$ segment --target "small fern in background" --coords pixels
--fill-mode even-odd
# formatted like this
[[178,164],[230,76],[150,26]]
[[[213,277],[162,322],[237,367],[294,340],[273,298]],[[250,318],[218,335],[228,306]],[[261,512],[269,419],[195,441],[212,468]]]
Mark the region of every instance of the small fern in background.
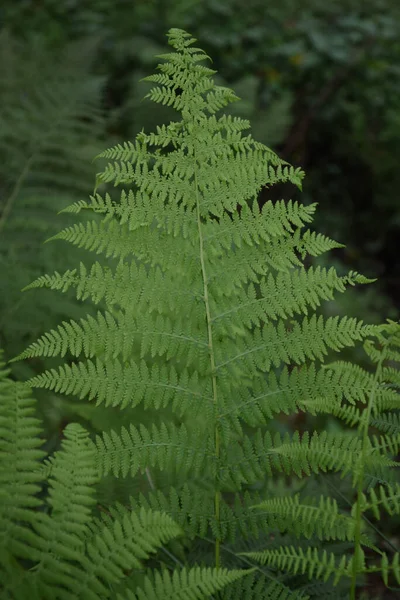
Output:
[[[94,173],[91,159],[104,142],[104,120],[101,107],[103,80],[90,74],[89,67],[94,56],[95,44],[91,42],[71,44],[62,54],[53,56],[39,44],[25,44],[18,42],[3,30],[0,36],[1,59],[0,74],[0,268],[0,338],[3,345],[11,355],[16,352],[21,343],[56,323],[61,317],[81,314],[77,302],[66,298],[56,303],[48,296],[41,294],[29,303],[19,291],[34,278],[44,273],[61,267],[63,258],[55,247],[41,245],[44,238],[58,229],[56,215],[58,211],[87,192],[92,185]],[[28,363],[15,367],[18,376],[31,376],[35,370],[28,370]],[[74,252],[75,260],[81,254]]]
[[[261,563],[298,573],[307,572],[310,578],[317,576],[327,581],[331,575],[335,583],[344,575],[351,580],[350,599],[355,600],[358,574],[380,572],[388,586],[390,572],[400,583],[400,552],[395,552],[390,563],[387,554],[376,548],[364,533],[363,514],[369,510],[378,521],[382,510],[386,511],[389,515],[400,514],[400,485],[393,481],[387,467],[399,465],[386,458],[387,454],[397,456],[400,446],[400,431],[398,417],[400,378],[398,367],[400,360],[400,326],[395,322],[381,326],[377,338],[377,344],[370,340],[365,342],[364,347],[371,360],[377,365],[374,375],[351,363],[339,362],[328,365],[327,369],[350,378],[362,393],[358,400],[367,405],[361,410],[351,398],[344,398],[343,403],[332,406],[323,397],[304,404],[314,414],[319,412],[330,413],[352,426],[357,425],[359,437],[349,437],[351,452],[346,456],[347,449],[343,446],[339,452],[325,437],[326,450],[325,459],[320,456],[324,453],[323,444],[319,443],[317,435],[309,442],[305,435],[298,446],[298,468],[307,471],[331,468],[350,473],[357,493],[351,512],[351,519],[341,514],[335,500],[321,496],[318,502],[301,502],[299,495],[262,501],[257,507],[267,520],[278,525],[282,531],[289,527],[299,535],[306,535],[308,539],[314,535],[327,542],[335,536],[339,538],[354,537],[355,552],[352,558],[338,557],[318,547],[306,549],[292,546],[255,553],[251,552],[243,554]],[[380,557],[379,564],[367,564],[365,550],[377,552]],[[317,462],[307,454],[311,445],[320,455]],[[383,434],[370,436],[368,431],[371,426]],[[289,448],[283,450],[285,456],[291,457],[293,450]],[[335,435],[331,440],[336,442],[346,437]]]
[[[100,154],[110,162],[98,176],[98,182],[125,186],[119,197],[95,194],[88,201],[78,200],[65,211],[71,214],[96,212],[93,220],[81,220],[52,237],[103,256],[103,261],[81,262],[67,271],[38,277],[29,287],[74,292],[79,301],[89,299],[99,308],[95,316],[64,322],[35,341],[18,358],[59,357],[66,362],[30,379],[29,385],[88,400],[130,416],[131,422],[95,437],[96,459],[100,474],[141,480],[141,494],[131,497],[133,511],[154,510],[168,513],[185,533],[164,562],[170,569],[180,561],[218,569],[252,567],[259,561],[267,565],[221,592],[219,598],[305,598],[326,596],[343,598],[350,585],[353,598],[357,576],[375,569],[364,564],[363,546],[379,552],[361,525],[361,515],[368,505],[364,490],[368,486],[390,512],[396,508],[396,487],[389,482],[399,442],[398,434],[368,437],[371,418],[395,425],[398,394],[389,386],[398,382],[395,369],[384,371],[379,358],[376,377],[344,361],[324,366],[328,352],[339,352],[367,339],[366,347],[374,359],[373,338],[384,344],[385,327],[369,326],[354,318],[322,317],[320,305],[351,286],[370,282],[354,271],[340,277],[334,268],[306,267],[304,261],[338,246],[336,242],[309,229],[316,207],[289,201],[267,202],[260,211],[256,198],[261,188],[285,181],[300,187],[304,173],[286,163],[267,147],[242,132],[250,127],[247,120],[215,113],[237,99],[231,90],[214,84],[212,70],[201,64],[207,58],[187,33],[173,28],[168,35],[175,52],[164,54],[159,73],[146,79],[156,84],[147,97],[180,112],[181,119]],[[329,471],[349,477],[358,495],[351,514],[341,511],[330,497],[312,498],[307,504],[297,496],[268,497],[276,474],[306,476]],[[299,435],[286,432],[275,417],[299,412],[332,414],[361,429]],[[156,575],[153,584],[147,579],[139,598],[160,598],[171,583],[169,577]],[[399,579],[396,554],[391,564],[384,556],[379,567],[386,583],[390,571]],[[153,424],[140,423],[139,407],[148,411]],[[384,356],[396,360],[396,350],[386,350]],[[325,550],[323,540],[329,540],[330,552]],[[293,539],[304,538],[295,548]],[[337,593],[331,589],[341,579]]]

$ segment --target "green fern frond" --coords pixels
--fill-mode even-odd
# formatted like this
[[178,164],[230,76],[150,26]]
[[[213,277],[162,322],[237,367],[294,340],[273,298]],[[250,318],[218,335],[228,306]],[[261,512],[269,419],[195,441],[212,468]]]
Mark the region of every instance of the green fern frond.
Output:
[[[154,320],[149,316],[143,318],[140,323],[136,323],[129,315],[119,312],[115,316],[108,312],[103,313],[99,311],[96,319],[89,316],[86,320],[82,319],[79,325],[76,321],[65,322],[30,346],[25,352],[14,360],[36,356],[65,356],[68,352],[73,356],[79,356],[82,352],[88,359],[98,355],[106,360],[115,359],[121,355],[123,362],[127,361],[135,349],[140,350],[138,358],[143,359],[148,355],[153,357],[166,355],[167,360],[174,356],[178,359],[185,359],[187,366],[200,359],[200,365],[206,361],[207,345],[204,333],[200,336],[195,329],[191,332],[189,328],[182,334],[183,326],[180,322],[172,323],[169,319],[159,316]],[[37,383],[41,383],[40,379],[32,378]],[[52,370],[53,376],[56,371]]]
[[371,418],[370,425],[383,432],[394,435],[400,435],[400,413],[384,413],[376,417]]
[[257,571],[255,571],[238,580],[223,591],[221,596],[222,600],[240,600],[246,598],[246,600],[309,600],[309,596],[303,592],[299,591],[292,591],[286,586],[278,581],[273,581],[268,577]]
[[344,540],[354,539],[354,522],[350,517],[340,512],[336,501],[328,497],[321,496],[318,504],[309,499],[300,500],[300,495],[292,497],[279,497],[264,501],[253,507],[260,510],[262,515],[272,520],[277,519],[276,524],[279,530],[289,530],[299,537],[303,535],[308,539],[314,536],[321,540],[337,539]]
[[141,567],[141,562],[163,545],[173,538],[181,534],[181,530],[168,515],[142,509],[137,513],[126,510],[117,518],[110,522],[100,523],[95,523],[93,527],[94,533],[87,543],[86,548],[86,555],[82,563],[83,572],[78,583],[81,597],[95,593],[97,597],[110,597],[110,586],[124,579],[127,571]]
[[322,234],[314,232],[307,230],[304,235],[299,246],[299,250],[304,260],[307,254],[316,257],[324,253],[333,249],[343,247],[343,245],[337,242]]
[[156,600],[163,598],[170,600],[200,600],[209,598],[211,594],[215,593],[235,582],[248,574],[252,573],[253,569],[241,570],[215,569],[204,567],[196,567],[191,569],[174,570],[172,575],[166,570],[161,573],[155,572],[152,577],[146,577],[143,587],[138,589],[136,593],[128,591],[126,596],[118,595],[119,600],[126,598],[129,600]]
[[[0,280],[8,282],[7,293],[2,293],[0,300],[0,329],[2,341],[10,353],[15,354],[22,338],[37,336],[38,332],[54,326],[60,318],[79,313],[78,302],[66,297],[55,303],[45,295],[21,297],[20,292],[29,282],[45,273],[61,269],[64,255],[48,247],[41,248],[44,235],[50,236],[59,229],[54,218],[58,211],[87,191],[94,174],[90,159],[102,143],[105,123],[100,105],[103,80],[89,72],[97,48],[92,40],[69,43],[61,54],[48,52],[37,37],[34,43],[19,42],[3,29],[0,36],[0,53],[3,58],[0,67],[0,91],[2,100],[0,110],[0,148],[2,159],[0,170]],[[27,365],[13,365],[13,373],[25,377],[33,370]],[[69,255],[72,260],[81,257],[80,252],[71,249]],[[19,318],[14,318],[18,306]],[[66,216],[64,226],[70,222]]]
[[8,378],[9,370],[4,368],[4,362],[0,351],[0,478],[1,482],[0,491],[0,562],[5,561],[8,554],[31,558],[30,545],[32,534],[27,524],[39,527],[40,513],[32,510],[41,506],[42,502],[38,497],[44,478],[39,464],[46,454],[41,448],[43,441],[40,437],[41,431],[41,423],[35,416],[35,401],[27,387]]
[[71,565],[68,570],[65,563],[71,561],[80,563],[84,553],[84,538],[88,531],[88,525],[92,519],[91,508],[95,503],[93,486],[98,480],[95,459],[95,450],[87,432],[79,424],[69,424],[65,430],[65,438],[62,443],[62,448],[50,459],[49,498],[48,502],[51,508],[51,514],[42,515],[39,532],[44,541],[39,544],[40,550],[38,563],[34,566],[32,585],[42,591],[46,599],[54,590],[54,582],[72,591],[78,592],[79,585],[76,579],[79,575],[79,569]]
[[[83,538],[85,530],[84,524],[89,520],[90,508],[95,502],[93,495],[93,487],[98,481],[98,475],[95,463],[95,448],[90,439],[87,431],[77,424],[69,424],[64,431],[65,438],[62,443],[62,451],[57,452],[49,461],[50,472],[49,487],[49,503],[52,508],[53,524],[55,517],[64,523],[62,526],[64,535],[71,526],[71,531]],[[53,529],[54,538],[57,532]]]
[[116,476],[126,477],[128,473],[133,477],[139,469],[144,470],[147,465],[172,473],[176,470],[182,476],[187,476],[190,472],[193,477],[199,476],[205,468],[205,463],[213,458],[212,447],[206,448],[209,443],[202,434],[194,435],[188,431],[185,425],[177,426],[162,424],[158,429],[154,423],[149,431],[142,425],[139,430],[131,424],[129,430],[124,427],[119,435],[113,431],[96,437],[97,454],[100,473],[107,474],[110,470]]
[[304,472],[309,475],[313,472],[317,473],[321,471],[325,472],[328,470],[340,471],[344,474],[354,471],[354,456],[360,451],[360,441],[352,435],[340,434],[329,434],[325,431],[320,434],[314,432],[310,438],[308,432],[304,433],[302,439],[296,431],[291,441],[288,435],[281,442],[275,443],[274,447],[270,449],[271,454],[277,456],[284,464],[288,472],[295,472],[300,478]]
[[385,486],[380,486],[376,489],[370,489],[367,497],[364,496],[362,504],[363,511],[372,510],[373,513],[376,519],[380,520],[380,510],[384,509],[389,515],[398,514],[400,513],[400,484],[395,484],[397,485],[384,487]]
[[[263,371],[269,371],[272,366],[279,367],[281,363],[288,364],[292,362],[300,364],[308,359],[313,360],[317,359],[323,361],[328,352],[328,348],[337,351],[345,347],[354,345],[354,341],[360,341],[374,332],[374,326],[365,325],[356,319],[345,317],[339,320],[339,317],[329,317],[325,322],[322,315],[318,318],[315,314],[309,319],[305,316],[301,323],[294,321],[292,327],[287,328],[283,321],[278,321],[276,326],[271,323],[266,323],[261,330],[256,329],[251,341],[238,339],[233,353],[227,343],[216,350],[216,371],[228,372],[229,366],[240,361],[241,366],[247,369],[251,372],[256,370]],[[226,356],[230,350],[231,356]]]
[[347,378],[352,379],[355,385],[364,387],[366,391],[371,390],[375,385],[374,400],[374,411],[377,415],[378,412],[398,406],[398,391],[392,386],[388,385],[388,372],[386,368],[382,369],[380,381],[374,384],[374,376],[363,368],[347,362],[341,361],[336,361],[330,364],[325,367],[339,374],[343,378]]
[[156,363],[149,368],[143,360],[138,367],[135,363],[127,363],[123,365],[117,360],[105,363],[97,359],[95,363],[89,359],[86,363],[74,363],[60,367],[58,371],[54,369],[45,372],[32,379],[33,384],[37,387],[75,395],[81,399],[96,400],[96,405],[117,406],[122,409],[128,406],[134,407],[143,402],[145,408],[152,406],[163,407],[170,406],[176,412],[181,414],[191,408],[194,414],[202,407],[203,410],[211,405],[212,400],[210,388],[205,386],[200,390],[197,375],[184,370],[179,375],[174,367],[159,367]]
[[315,578],[320,578],[326,581],[333,575],[333,584],[336,585],[340,578],[344,576],[349,576],[351,569],[351,561],[346,560],[346,556],[342,556],[340,562],[334,554],[314,548],[308,548],[305,553],[302,548],[291,547],[282,547],[277,550],[267,550],[263,552],[251,552],[239,554],[255,560],[261,564],[275,567],[281,570],[289,571],[293,573],[306,573],[310,579]]

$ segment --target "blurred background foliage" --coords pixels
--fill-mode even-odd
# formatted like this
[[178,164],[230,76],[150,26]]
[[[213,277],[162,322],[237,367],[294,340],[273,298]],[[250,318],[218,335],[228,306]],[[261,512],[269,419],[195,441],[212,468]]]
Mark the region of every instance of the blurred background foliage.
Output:
[[[170,27],[182,27],[191,33],[212,58],[218,81],[231,87],[243,100],[230,108],[232,113],[251,119],[253,135],[295,166],[302,166],[307,173],[302,193],[287,185],[261,193],[260,202],[281,198],[320,203],[314,227],[346,245],[322,260],[343,272],[353,269],[378,280],[374,285],[357,287],[326,306],[325,311],[360,317],[371,323],[400,317],[400,260],[397,243],[400,230],[400,0],[247,0],[28,0],[1,0],[0,15],[0,344],[11,359],[39,336],[65,319],[77,319],[91,310],[90,305],[43,289],[21,294],[20,290],[41,274],[73,268],[83,256],[91,262],[96,258],[82,251],[66,258],[63,242],[42,245],[44,240],[72,222],[65,213],[57,217],[57,212],[92,192],[99,165],[90,162],[99,151],[116,143],[133,138],[137,132],[176,118],[172,109],[141,101],[150,87],[139,79],[154,72],[158,59],[154,56],[167,50],[165,34]],[[38,392],[49,452],[58,444],[63,427],[73,415],[97,429],[119,427],[120,413],[112,408],[105,412],[91,405]],[[12,364],[14,376],[23,379],[54,364],[35,360]],[[278,427],[303,429],[302,415],[283,419]],[[106,483],[103,497],[111,496],[112,488]],[[329,422],[323,426],[334,428],[339,425]]]

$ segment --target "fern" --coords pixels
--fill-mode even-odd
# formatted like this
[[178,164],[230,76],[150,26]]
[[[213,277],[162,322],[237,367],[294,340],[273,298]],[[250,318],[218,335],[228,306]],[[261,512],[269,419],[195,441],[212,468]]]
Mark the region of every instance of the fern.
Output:
[[[306,535],[315,530],[320,539],[329,540],[335,528],[338,537],[339,527],[347,523],[341,534],[346,539],[354,540],[354,555],[348,563],[344,556],[338,565],[334,554],[319,556],[317,549],[309,550],[307,554],[293,547],[259,553],[250,552],[245,555],[264,564],[275,565],[281,569],[306,572],[311,576],[321,577],[325,580],[334,574],[334,584],[342,575],[351,579],[350,598],[355,599],[358,574],[380,572],[387,586],[390,572],[399,583],[398,553],[395,553],[391,565],[385,553],[380,552],[362,533],[362,521],[364,513],[370,510],[378,521],[383,509],[390,515],[400,514],[400,489],[398,484],[391,484],[375,476],[379,484],[370,488],[368,494],[363,493],[367,479],[391,466],[397,467],[398,463],[389,459],[387,455],[397,456],[400,445],[400,437],[395,431],[390,435],[370,435],[369,429],[371,425],[380,429],[380,424],[398,420],[396,414],[383,411],[399,407],[399,396],[396,389],[399,385],[399,372],[393,365],[400,361],[400,326],[391,321],[381,327],[377,335],[378,346],[369,340],[365,342],[364,347],[371,360],[376,364],[375,377],[355,365],[343,362],[333,363],[326,368],[346,375],[353,374],[358,381],[364,381],[366,409],[362,411],[347,403],[333,409],[328,407],[325,399],[319,406],[321,412],[331,412],[336,416],[358,427],[359,437],[349,437],[352,458],[346,460],[343,452],[335,453],[334,443],[329,443],[329,462],[342,471],[352,473],[353,485],[357,491],[357,496],[352,508],[351,517],[346,517],[338,512],[336,503],[332,504],[330,500],[321,498],[321,514],[317,513],[317,508],[301,505],[298,498],[293,499],[283,498],[276,501],[264,501],[256,507],[278,518],[278,526],[284,529],[289,527],[299,535]],[[366,564],[363,546],[375,549],[382,557],[379,565],[372,566]],[[324,448],[318,443],[316,471],[325,470]],[[309,469],[309,463],[304,464],[303,452],[298,448],[295,452],[299,465],[298,469]],[[392,366],[385,366],[388,359]],[[306,441],[306,456],[309,447]],[[381,427],[385,433],[387,427]]]
[[[252,585],[235,581],[238,569],[257,560],[270,567],[261,571],[274,585],[263,589],[259,598],[302,597],[306,579],[350,577],[354,588],[356,574],[369,572],[359,548],[374,545],[361,529],[362,488],[368,477],[386,478],[398,441],[395,436],[371,438],[365,433],[372,416],[397,408],[397,395],[383,383],[377,392],[376,377],[345,363],[324,364],[329,355],[382,334],[383,329],[346,317],[323,317],[319,306],[350,286],[371,281],[353,271],[342,277],[332,268],[305,267],[304,261],[341,245],[309,229],[316,207],[281,201],[258,207],[257,196],[262,187],[285,181],[301,188],[304,173],[281,160],[272,150],[244,133],[250,122],[231,116],[216,117],[218,111],[237,99],[231,90],[214,84],[213,70],[201,64],[208,58],[187,33],[173,28],[167,36],[175,52],[162,55],[158,74],[146,78],[155,85],[147,96],[150,100],[174,108],[182,118],[149,134],[141,132],[134,142],[120,144],[98,155],[110,161],[97,178],[97,184],[125,185],[119,196],[95,194],[71,205],[67,211],[75,215],[95,213],[93,220],[83,219],[52,237],[105,258],[37,278],[30,287],[74,292],[77,298],[102,303],[95,316],[65,321],[30,345],[18,358],[61,357],[65,363],[29,379],[30,386],[56,391],[120,410],[136,410],[140,405],[151,412],[155,422],[151,427],[135,420],[118,431],[101,432],[95,439],[96,464],[101,475],[143,477],[141,495],[130,501],[135,510],[161,510],[172,516],[186,534],[179,549],[190,560],[199,541],[213,539],[213,559],[205,552],[201,563],[215,570],[204,571],[205,583],[200,583],[197,569],[147,577],[131,598],[158,597],[187,589],[187,598],[213,594],[223,581],[232,583],[220,598],[251,597]],[[329,498],[293,503],[284,500],[262,505],[262,495],[275,472],[300,476],[329,471],[350,475],[359,492],[354,515],[345,516]],[[288,414],[301,410],[316,414],[327,411],[363,428],[360,437],[353,432],[289,434],[277,432],[273,417],[280,412]],[[271,532],[279,528],[285,541],[277,548],[240,552],[241,542],[253,548],[270,543]],[[288,570],[297,589],[292,591],[276,570]],[[382,562],[382,574],[398,573],[397,563]],[[234,554],[234,570],[224,578],[229,551]],[[310,539],[295,548],[291,538],[298,534]],[[332,551],[320,549],[320,539],[332,540]],[[312,516],[326,512],[327,518],[313,527]],[[341,553],[342,544],[356,549],[354,556]],[[358,410],[358,402],[367,403],[367,411]],[[366,342],[374,359],[373,341]],[[253,508],[260,504],[269,517]],[[393,350],[386,357],[397,360]],[[391,370],[384,376],[396,379]]]
[[[44,235],[57,230],[55,214],[85,193],[91,184],[94,173],[90,160],[104,138],[104,121],[100,103],[103,80],[89,72],[95,48],[93,42],[69,44],[60,55],[52,55],[38,44],[26,44],[18,42],[3,30],[0,36],[0,51],[3,58],[0,68],[0,94],[1,98],[0,119],[0,279],[8,284],[0,290],[0,337],[2,345],[11,353],[16,353],[24,336],[35,337],[44,329],[53,326],[64,315],[82,315],[77,302],[65,296],[55,304],[46,294],[39,293],[33,304],[20,295],[20,290],[34,278],[61,267],[63,259],[54,247],[46,246],[39,251]],[[34,371],[26,364],[18,369],[21,377],[31,376]],[[71,222],[65,214],[65,224]],[[80,256],[71,250],[76,258]]]
[[[22,600],[28,597],[36,599],[100,599],[114,597],[112,590],[116,584],[124,585],[129,598],[132,584],[130,574],[141,568],[148,557],[173,538],[181,534],[181,530],[171,518],[164,514],[143,508],[135,512],[124,508],[115,509],[105,517],[95,516],[95,485],[99,479],[96,461],[96,450],[86,431],[79,424],[71,424],[66,427],[61,449],[43,463],[45,453],[40,448],[44,442],[40,438],[40,421],[34,416],[35,402],[25,385],[14,382],[7,378],[8,373],[0,363],[0,474],[1,482],[0,499],[0,582],[2,589],[2,598]],[[214,572],[196,567],[193,571],[176,574],[170,582],[166,574],[155,575],[156,594],[164,587],[174,597],[205,597],[210,590],[218,590],[246,574],[249,570]],[[39,497],[41,486],[48,481],[48,496],[45,505]],[[132,597],[143,598],[143,593],[139,588]],[[145,585],[146,593],[151,585],[149,580]]]
[[29,558],[30,554],[25,548],[25,543],[29,544],[31,532],[19,524],[28,520],[33,526],[40,521],[40,513],[33,510],[41,504],[37,496],[44,478],[38,467],[45,454],[41,449],[43,442],[39,436],[41,432],[40,422],[35,416],[35,402],[24,385],[15,383],[8,378],[9,370],[5,370],[1,352],[0,359],[0,454],[1,458],[0,471],[1,486],[0,491],[0,550],[2,567],[6,566],[9,561],[12,567],[11,555],[15,552],[22,552],[25,558]]
[[146,578],[143,588],[138,589],[136,594],[128,592],[126,596],[118,595],[118,600],[125,598],[129,600],[156,600],[159,598],[164,598],[170,600],[199,600],[210,597],[210,595],[220,590],[227,585],[243,577],[243,570],[233,571],[229,571],[225,569],[202,569],[198,567],[188,571],[184,569],[181,571],[175,570],[172,576],[166,571],[162,574],[156,573],[153,582],[150,578]]

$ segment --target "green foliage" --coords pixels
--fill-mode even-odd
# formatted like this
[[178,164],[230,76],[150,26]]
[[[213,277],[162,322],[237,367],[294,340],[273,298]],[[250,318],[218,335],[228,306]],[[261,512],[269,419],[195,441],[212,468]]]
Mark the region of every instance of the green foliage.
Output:
[[[342,584],[341,579],[350,578],[353,599],[358,575],[379,571],[387,584],[390,572],[399,580],[397,554],[391,562],[383,553],[380,566],[366,564],[363,547],[381,553],[361,528],[365,487],[391,486],[381,504],[394,512],[396,488],[389,480],[400,442],[398,435],[369,436],[370,421],[398,408],[397,372],[383,365],[385,360],[398,361],[398,326],[393,323],[380,327],[367,325],[355,318],[323,317],[321,303],[368,279],[352,271],[342,277],[334,270],[306,266],[306,260],[339,246],[336,242],[309,229],[316,206],[289,201],[266,202],[261,210],[256,201],[261,188],[287,182],[301,188],[304,173],[279,158],[272,150],[244,133],[250,122],[231,115],[215,116],[218,111],[238,99],[230,89],[215,84],[213,70],[201,64],[208,57],[183,30],[171,29],[168,35],[175,52],[160,55],[159,73],[146,79],[155,85],[146,96],[158,104],[171,106],[182,119],[156,128],[156,133],[139,133],[134,142],[119,144],[99,155],[111,161],[97,177],[97,184],[125,185],[119,197],[97,194],[69,206],[69,214],[96,213],[94,220],[81,220],[52,237],[114,260],[103,265],[98,261],[37,278],[30,287],[74,292],[78,299],[90,299],[99,309],[95,316],[66,321],[34,342],[17,358],[60,357],[65,363],[29,379],[30,386],[74,395],[119,410],[136,409],[140,404],[155,417],[152,427],[138,422],[139,411],[120,431],[102,432],[93,444],[82,434],[98,473],[148,478],[139,497],[130,499],[134,514],[155,510],[169,513],[185,534],[175,553],[214,569],[188,571],[146,576],[130,597],[180,597],[182,587],[188,586],[187,597],[206,597],[230,583],[220,598],[252,597],[253,586],[235,578],[248,574],[248,559],[270,566],[261,573],[272,581],[261,592],[260,598],[309,598],[307,578]],[[274,499],[264,504],[268,481],[276,472],[301,477],[331,471],[350,477],[358,494],[350,517],[330,498]],[[274,415],[301,412],[332,414],[359,426],[357,431],[289,433],[277,431]],[[375,377],[345,361],[325,365],[326,356],[363,342],[372,361],[378,363]],[[129,564],[103,558],[106,574],[121,579],[121,569],[135,566],[136,551],[126,541]],[[87,590],[95,590],[100,572],[86,562]],[[74,425],[68,431],[75,441],[60,452],[72,452],[81,427]],[[107,547],[116,550],[125,539],[116,530]],[[102,542],[97,550],[88,545],[89,556],[97,566]],[[271,532],[281,531],[275,547],[271,547]],[[58,472],[60,480],[69,473],[65,464]],[[295,548],[293,538],[302,536],[307,539]],[[321,547],[320,539],[330,541],[330,550]],[[64,585],[74,590],[68,573]],[[214,547],[213,558],[208,551],[210,537]],[[282,577],[279,571],[288,571],[292,578]],[[316,527],[311,521],[325,514]],[[161,490],[161,472],[167,474]],[[161,408],[163,423],[156,422]],[[53,463],[49,474],[58,474]],[[374,347],[374,338],[384,349]]]
[[[117,597],[140,598],[156,598],[162,596],[173,598],[204,598],[246,574],[244,570],[237,571],[200,569],[176,571],[170,580],[167,573],[154,574],[154,583],[147,577],[144,583],[144,592],[132,586],[132,573],[143,568],[143,562],[171,539],[181,534],[181,530],[168,515],[143,508],[135,512],[120,506],[103,516],[94,516],[95,484],[99,481],[95,447],[86,431],[79,424],[71,424],[66,427],[61,449],[43,463],[45,453],[39,448],[44,444],[40,437],[40,422],[35,416],[35,403],[27,386],[10,380],[2,362],[0,363],[0,480],[0,582],[3,599],[23,600],[27,597],[37,599],[101,599],[115,597],[113,590],[116,584],[126,593]],[[47,501],[42,500],[39,495],[41,488],[46,482],[48,487]]]
[[[81,315],[78,303],[67,298],[57,303],[47,296],[39,293],[34,302],[27,302],[21,297],[20,290],[34,278],[50,270],[61,268],[63,257],[50,246],[41,249],[44,234],[56,231],[55,214],[77,198],[91,186],[94,173],[90,160],[98,148],[104,133],[104,121],[100,104],[102,79],[87,74],[96,49],[92,43],[72,45],[51,56],[40,43],[29,45],[19,43],[2,30],[0,38],[0,50],[3,58],[0,68],[0,153],[1,157],[0,178],[0,337],[2,344],[12,356],[24,340],[54,324],[64,315]],[[21,372],[25,377],[33,374],[27,367]],[[71,250],[76,259],[80,256]]]
[[[325,470],[327,464],[352,473],[357,496],[351,511],[351,518],[341,515],[335,502],[321,497],[319,506],[301,504],[298,497],[277,499],[262,502],[257,507],[282,530],[290,527],[297,535],[305,535],[309,539],[314,532],[319,539],[350,539],[355,541],[355,554],[350,560],[343,556],[340,561],[334,554],[325,551],[321,554],[317,548],[308,548],[306,554],[302,549],[291,546],[257,553],[251,552],[244,554],[263,564],[274,565],[283,570],[306,573],[311,577],[322,577],[325,581],[334,574],[334,584],[343,576],[351,577],[352,585],[350,598],[356,598],[356,578],[359,573],[380,571],[387,586],[390,571],[399,583],[399,553],[394,554],[393,562],[390,566],[387,556],[375,548],[382,556],[381,565],[377,567],[367,567],[362,546],[373,547],[370,541],[362,535],[361,525],[364,512],[371,510],[376,519],[380,520],[380,510],[385,510],[389,515],[400,514],[400,486],[384,480],[385,464],[383,454],[387,452],[397,457],[400,446],[399,434],[384,436],[368,436],[371,423],[379,429],[381,413],[385,417],[384,422],[396,421],[397,413],[383,412],[399,408],[398,390],[400,386],[399,371],[392,366],[387,366],[385,362],[390,361],[392,365],[400,362],[400,329],[398,324],[391,322],[381,327],[377,339],[378,346],[368,339],[363,346],[376,366],[374,378],[359,367],[341,362],[328,365],[328,369],[344,372],[355,372],[359,382],[363,381],[368,394],[365,400],[367,405],[363,411],[355,409],[354,402],[346,402],[333,410],[325,404],[318,405],[323,411],[330,412],[358,427],[359,437],[350,437],[351,453],[346,459],[344,453],[336,450],[334,442],[328,444],[329,454],[316,438],[316,450],[312,455],[314,462],[317,456],[317,469]],[[374,479],[378,482],[370,485],[368,500],[363,491],[367,479]],[[306,443],[306,463],[299,465],[299,469],[309,470],[311,465],[307,456],[310,446]],[[300,446],[296,453],[301,462],[305,460]],[[399,466],[394,461],[391,466]]]
[[15,383],[8,378],[9,370],[4,370],[4,363],[2,359],[0,366],[0,395],[1,399],[0,408],[0,450],[1,454],[0,477],[1,482],[0,495],[0,549],[3,566],[5,553],[24,550],[25,556],[24,543],[30,543],[30,531],[18,524],[28,519],[32,524],[40,521],[40,513],[32,510],[42,504],[36,496],[40,489],[43,477],[38,467],[38,462],[46,455],[40,448],[43,443],[39,436],[41,432],[40,421],[34,416],[35,410],[35,402],[24,385]]
[[243,577],[246,572],[242,570],[232,571],[225,569],[202,569],[198,567],[190,570],[183,569],[182,571],[175,570],[171,576],[166,570],[163,574],[157,573],[151,578],[146,578],[143,588],[139,588],[136,594],[128,591],[127,596],[118,595],[118,600],[123,600],[125,597],[128,600],[156,600],[160,598],[165,598],[171,600],[200,600],[204,598],[208,598],[217,591]]

